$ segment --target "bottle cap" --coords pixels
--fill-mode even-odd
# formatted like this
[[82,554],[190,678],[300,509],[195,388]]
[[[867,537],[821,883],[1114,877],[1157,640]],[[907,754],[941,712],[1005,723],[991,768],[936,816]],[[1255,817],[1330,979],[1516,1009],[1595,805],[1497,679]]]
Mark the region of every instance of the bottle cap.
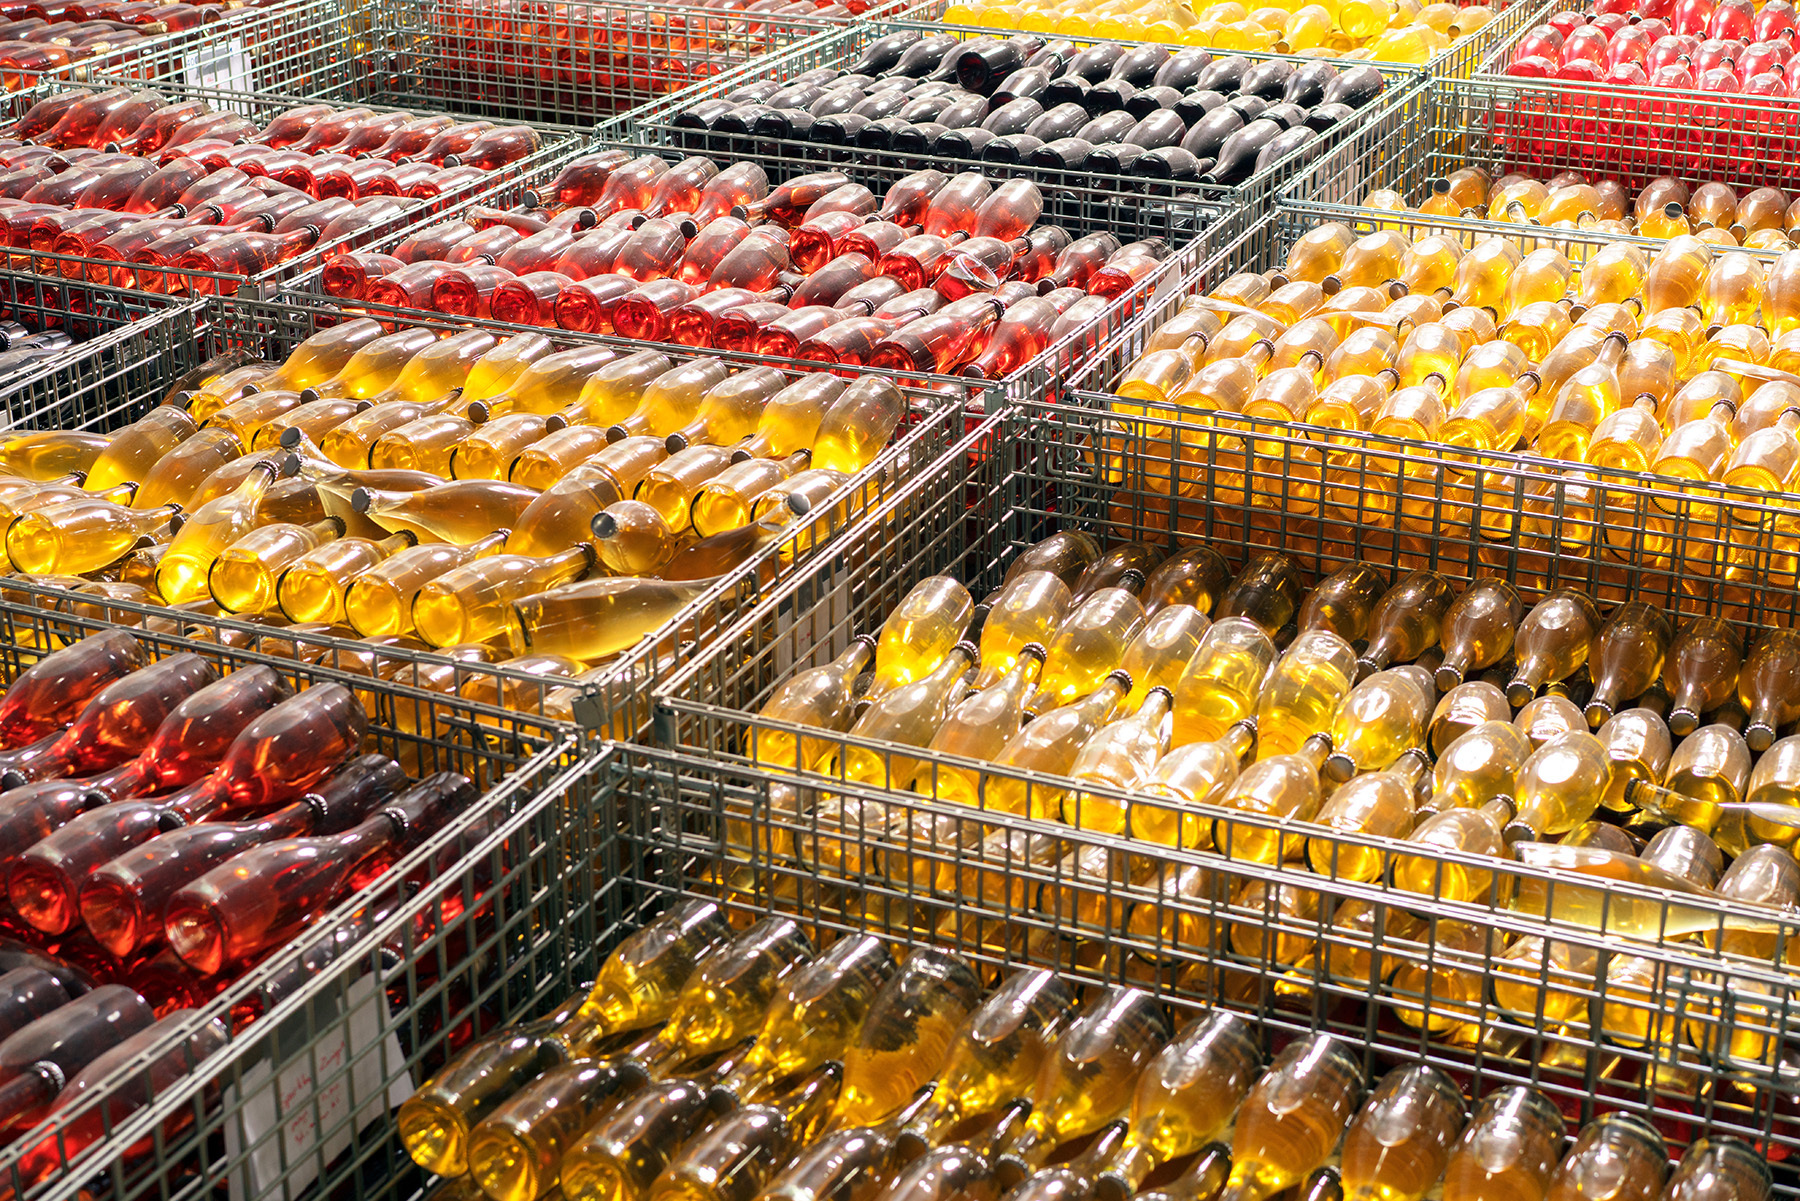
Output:
[[795,516],[804,516],[810,512],[812,506],[811,501],[799,493],[795,492],[789,492],[786,498],[786,505]]
[[611,426],[606,430],[605,435],[609,445],[615,444],[630,436],[629,431],[622,425],[616,424]]
[[1034,641],[1025,644],[1019,648],[1018,654],[1021,658],[1027,655],[1035,656],[1041,663],[1047,656],[1047,651],[1042,643]]
[[1321,774],[1336,783],[1346,782],[1356,774],[1356,763],[1347,753],[1340,751],[1333,751],[1325,759],[1321,767]]
[[274,469],[276,478],[284,479],[296,477],[301,466],[299,454],[289,453]]
[[851,639],[852,644],[861,643],[865,645],[872,651],[878,649],[878,640],[876,636],[865,632],[856,635]]
[[1146,691],[1145,698],[1146,703],[1152,697],[1159,693],[1173,701],[1173,692],[1169,687],[1162,685],[1156,685]]
[[1127,693],[1134,687],[1134,681],[1130,673],[1121,668],[1111,672],[1104,678],[1120,683]]
[[1447,660],[1440,664],[1434,675],[1434,683],[1440,693],[1446,693],[1459,686],[1464,680],[1464,674],[1461,667]]
[[294,450],[303,439],[304,435],[298,427],[290,426],[282,431],[279,438],[279,444],[283,449]]
[[425,778],[381,810],[381,815],[389,819],[402,837],[409,839],[417,833],[428,832],[478,799],[479,793],[472,781],[458,773],[443,770]]
[[610,513],[603,511],[594,516],[590,524],[591,531],[596,538],[609,539],[617,535],[618,529],[618,523],[616,517]]
[[15,768],[9,768],[0,773],[0,789],[11,790],[20,787],[29,782],[26,776]]
[[1514,818],[1503,827],[1502,833],[1505,843],[1509,847],[1521,842],[1539,841],[1542,836],[1529,825]]
[[[668,453],[672,455],[686,449],[688,445],[687,437],[679,432],[669,434],[665,441],[665,447]],[[751,457],[747,452],[739,451],[733,453],[732,462],[740,461],[737,456],[741,453],[745,459]],[[609,430],[609,444],[611,442]]]
[[373,498],[368,489],[359,486],[353,492],[351,498],[351,506],[356,513],[367,513],[371,506]]

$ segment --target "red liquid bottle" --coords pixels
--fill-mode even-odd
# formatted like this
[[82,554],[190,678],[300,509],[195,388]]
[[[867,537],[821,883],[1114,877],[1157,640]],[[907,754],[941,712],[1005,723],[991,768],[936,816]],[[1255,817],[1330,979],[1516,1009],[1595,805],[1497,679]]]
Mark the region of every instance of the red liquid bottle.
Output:
[[539,200],[551,207],[562,208],[593,205],[599,200],[612,174],[632,160],[630,153],[623,150],[611,150],[595,155],[585,156],[568,164],[531,204],[536,208]]
[[926,209],[921,225],[924,234],[946,237],[957,232],[973,235],[975,229],[977,211],[993,192],[990,182],[980,173],[968,172],[953,177],[933,196]]
[[152,155],[162,148],[175,133],[190,122],[204,115],[209,111],[204,101],[190,100],[165,105],[146,117],[129,136],[118,140],[114,148],[129,154]]
[[136,163],[109,170],[86,189],[75,199],[75,206],[83,208],[97,208],[119,211],[141,185],[157,171],[156,165],[145,159]]
[[475,234],[475,228],[464,221],[452,221],[429,227],[402,240],[392,251],[393,256],[405,264],[444,259],[451,247]]
[[463,218],[481,232],[495,226],[504,225],[516,230],[522,235],[534,233],[548,227],[549,221],[546,217],[526,212],[513,212],[474,204],[464,211]]
[[304,226],[286,233],[238,232],[181,255],[174,264],[177,270],[209,273],[194,277],[188,284],[195,295],[204,295],[229,288],[230,283],[209,277],[215,275],[250,278],[306,251],[319,240],[317,227]]
[[558,259],[552,268],[576,280],[595,278],[611,274],[620,252],[631,240],[634,231],[619,229],[602,229],[591,230],[578,238]]
[[98,942],[119,959],[128,959],[157,944],[163,937],[161,917],[175,891],[250,847],[286,838],[339,832],[360,821],[405,786],[405,775],[396,762],[381,755],[364,755],[347,764],[311,794],[258,820],[208,823],[166,832],[98,867],[82,885],[79,896],[82,918]]
[[868,365],[876,349],[900,324],[898,319],[873,316],[851,316],[828,327],[819,334],[800,345],[795,358],[835,366],[851,367]]
[[901,225],[878,219],[865,222],[862,226],[837,240],[835,249],[838,254],[862,254],[877,262],[886,254],[896,248],[915,232]]
[[390,165],[383,160],[371,159],[360,159],[341,164],[315,174],[315,185],[311,192],[322,198],[338,196],[354,199],[362,195],[362,189],[375,179],[388,171]]
[[55,125],[33,140],[39,143],[63,148],[89,146],[93,135],[113,112],[134,102],[135,97],[128,88],[115,88],[86,97],[64,111]]
[[[334,247],[340,244],[359,245],[380,236],[394,227],[394,223],[404,217],[412,207],[405,202],[382,198],[358,201],[348,210],[326,220],[308,222],[320,227],[318,242],[321,247]],[[276,232],[287,232],[303,222],[290,218],[278,225]]]
[[1088,281],[1087,290],[1094,295],[1113,298],[1123,294],[1137,282],[1152,273],[1169,254],[1169,247],[1159,239],[1128,244],[1113,255]]
[[0,973],[0,1040],[10,1036],[31,1022],[52,1012],[69,1001],[69,992],[53,974],[35,966],[21,966]]
[[751,305],[772,303],[783,306],[790,295],[783,286],[760,293],[740,288],[730,288],[695,296],[668,313],[663,328],[664,339],[683,345],[702,348],[713,346],[717,322],[728,312]]
[[878,219],[907,227],[921,227],[933,200],[950,181],[950,176],[938,170],[926,170],[908,176],[892,185],[884,195],[882,205],[877,214]]
[[453,245],[443,257],[443,261],[458,265],[478,263],[493,264],[499,256],[527,236],[505,224],[483,228],[473,235]]
[[347,138],[363,123],[377,115],[367,108],[355,107],[331,113],[314,120],[305,133],[298,139],[286,144],[289,148],[308,154],[323,154],[333,152],[337,144]]
[[564,289],[577,282],[555,271],[541,270],[522,274],[495,287],[488,303],[490,313],[494,320],[521,325],[554,326],[557,300]]
[[503,284],[518,278],[512,272],[488,263],[463,264],[436,279],[432,287],[430,305],[436,311],[447,315],[483,318],[492,317],[491,302],[494,291]]
[[34,741],[69,724],[101,689],[145,665],[146,654],[136,639],[120,629],[95,634],[55,651],[19,674],[0,701],[0,747],[15,748]]
[[363,298],[369,303],[402,308],[429,309],[432,289],[438,279],[458,269],[446,263],[429,261],[410,264],[388,275],[367,281]]
[[697,223],[703,226],[709,222],[730,214],[734,209],[745,208],[766,198],[769,191],[769,183],[765,171],[755,163],[741,162],[725,169],[706,184],[691,209]]
[[370,152],[371,156],[393,162],[397,162],[421,151],[439,134],[453,126],[455,122],[453,118],[446,116],[429,116],[415,119],[400,127],[380,146]]
[[321,278],[321,283],[328,295],[346,299],[362,299],[368,280],[391,274],[407,265],[392,255],[366,251],[357,251],[336,256],[325,265]]
[[1062,287],[1085,288],[1089,280],[1120,248],[1120,241],[1113,234],[1105,232],[1087,235],[1072,242],[1060,253],[1050,274],[1037,281],[1040,294]]
[[75,89],[37,102],[18,119],[10,133],[10,137],[24,143],[32,142],[56,126],[71,108],[94,96],[90,89]]
[[878,275],[873,278],[848,290],[839,296],[833,305],[854,316],[873,314],[898,297],[908,294],[900,281]]
[[434,831],[477,799],[479,793],[466,777],[444,771],[427,778],[359,825],[340,835],[292,839],[254,848],[181,889],[170,901],[165,918],[166,937],[179,956],[194,969],[209,975],[251,959],[286,940],[348,893],[374,880],[410,846]]
[[828,265],[811,273],[796,290],[792,299],[793,307],[798,308],[809,305],[838,305],[841,297],[855,288],[880,277],[874,262],[861,254],[846,254],[831,260]]
[[163,153],[173,148],[191,145],[203,139],[216,140],[230,144],[247,139],[257,131],[256,125],[247,118],[234,113],[212,113],[198,118],[181,126],[164,144]]
[[559,327],[567,330],[601,334],[612,332],[609,307],[638,290],[638,282],[622,275],[602,274],[585,280],[577,280],[561,292],[556,303],[556,319]]
[[541,149],[542,141],[537,131],[527,126],[510,126],[483,131],[467,148],[447,154],[441,161],[445,167],[469,167],[485,172],[492,171],[525,158]]
[[364,186],[362,194],[366,196],[406,196],[411,188],[434,179],[442,174],[441,169],[429,163],[409,163],[399,164],[387,163],[387,169],[368,181]]
[[127,102],[112,110],[80,144],[97,148],[121,141],[130,136],[154,113],[163,106],[163,98],[154,92],[143,92],[135,95]]
[[952,253],[955,245],[964,239],[962,235],[954,235],[952,239],[932,234],[920,234],[909,238],[879,260],[880,274],[894,278],[911,290],[923,288],[940,272]]
[[792,308],[787,315],[771,323],[760,331],[754,343],[756,353],[763,356],[796,358],[800,344],[816,337],[828,327],[846,319],[848,315],[836,309],[823,305]]
[[409,198],[432,201],[455,195],[463,190],[485,181],[487,173],[479,168],[465,165],[437,171],[406,186],[401,193]]
[[425,162],[442,166],[447,157],[465,151],[484,133],[494,128],[493,122],[478,121],[452,125],[440,131],[422,148],[407,160]]
[[1072,243],[1068,232],[1057,225],[1038,225],[1025,236],[1026,248],[1014,262],[1012,270],[1013,278],[1035,286],[1038,281],[1051,273],[1064,250]]
[[706,292],[735,287],[758,291],[766,290],[777,282],[782,274],[791,268],[786,231],[778,228],[766,227],[755,230],[720,261],[705,285]]
[[1007,308],[982,353],[961,370],[964,376],[980,379],[1002,379],[1023,366],[1047,347],[1051,330],[1061,312],[1049,298],[1033,297],[1019,302]]
[[292,146],[308,135],[318,123],[330,117],[337,111],[333,106],[325,104],[311,104],[296,107],[274,118],[255,136],[249,140],[255,143],[278,149]]
[[621,299],[611,311],[611,322],[614,332],[623,337],[647,341],[667,341],[669,332],[669,317],[676,309],[693,301],[699,296],[698,288],[676,279],[658,279],[644,284],[629,295]]
[[823,197],[850,183],[849,178],[839,171],[815,173],[799,177],[776,187],[763,199],[741,207],[736,214],[753,221],[767,220],[783,226],[799,225],[807,212]]
[[719,174],[719,168],[711,159],[703,157],[690,157],[677,164],[659,178],[644,209],[649,216],[656,217],[678,212],[692,212],[700,202],[703,187]]
[[521,276],[532,272],[552,270],[557,262],[574,244],[574,236],[569,230],[551,227],[518,241],[495,258],[495,263]]
[[809,273],[820,269],[841,251],[840,240],[861,229],[866,224],[862,216],[845,212],[831,212],[808,220],[793,231],[790,240],[790,251],[793,262],[800,271]]
[[396,133],[413,122],[414,118],[403,111],[375,116],[359,124],[342,140],[332,148],[334,152],[359,157],[372,154],[387,143]]
[[685,230],[674,222],[659,218],[644,223],[619,250],[612,270],[642,282],[665,277],[673,273],[686,249],[691,228]]
[[136,189],[121,205],[122,212],[171,216],[185,215],[185,209],[180,212],[164,212],[175,204],[187,190],[208,177],[209,173],[204,165],[190,158],[182,157],[167,165],[156,169],[142,181]]
[[745,239],[751,228],[748,223],[736,217],[724,216],[713,219],[701,228],[689,239],[679,262],[669,274],[691,284],[704,285],[725,256]]
[[[648,204],[656,183],[669,169],[669,164],[658,155],[646,154],[615,168],[610,172],[597,196],[577,202],[593,209],[603,217],[625,210],[641,210]],[[563,191],[553,186],[553,194],[560,200]]]
[[10,790],[31,781],[95,773],[111,769],[143,753],[166,719],[185,701],[218,679],[207,661],[189,652],[166,657],[107,685],[86,705],[69,729],[28,746],[0,754],[5,770],[0,773],[0,788]]
[[958,243],[933,281],[932,286],[949,300],[954,301],[978,292],[993,292],[1011,275],[1014,263],[1030,248],[1024,238],[1008,243],[992,237],[977,237]]
[[86,993],[42,1018],[35,1020],[0,1043],[0,1131],[15,1131],[38,1121],[71,1077],[123,1040],[149,1027],[156,1018],[151,1008],[136,992],[122,985],[106,985]]
[[1004,307],[991,296],[977,294],[965,298],[907,324],[883,341],[870,359],[870,365],[895,370],[925,373],[952,373],[974,358],[984,346],[988,332],[997,322]]

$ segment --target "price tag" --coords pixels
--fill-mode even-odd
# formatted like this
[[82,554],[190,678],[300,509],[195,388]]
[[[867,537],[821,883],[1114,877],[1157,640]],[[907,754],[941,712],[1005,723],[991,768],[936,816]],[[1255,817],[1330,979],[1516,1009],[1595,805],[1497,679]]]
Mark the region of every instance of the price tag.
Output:
[[185,77],[188,85],[220,90],[248,93],[256,92],[250,60],[241,38],[234,37],[215,43],[211,43],[184,54]]
[[294,1201],[351,1142],[352,1129],[360,1129],[408,1099],[414,1089],[400,1044],[385,1018],[385,998],[373,975],[365,975],[349,988],[349,1014],[338,1018],[315,1012],[313,1030],[324,1030],[309,1047],[305,1045],[307,1015],[299,1016],[270,1038],[274,1046],[292,1048],[276,1054],[285,1065],[277,1073],[268,1059],[245,1072],[239,1083],[225,1089],[225,1109],[236,1116],[224,1124],[228,1158],[237,1164],[229,1178],[230,1201],[262,1201],[265,1197]]

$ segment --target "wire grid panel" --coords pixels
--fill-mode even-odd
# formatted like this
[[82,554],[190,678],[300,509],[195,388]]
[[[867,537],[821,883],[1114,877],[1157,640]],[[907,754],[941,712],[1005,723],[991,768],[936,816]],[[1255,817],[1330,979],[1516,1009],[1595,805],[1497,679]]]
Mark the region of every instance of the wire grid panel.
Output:
[[[919,503],[912,483],[979,420],[983,395],[977,390],[954,395],[909,388],[913,408],[888,446],[863,471],[793,524],[793,533],[763,549],[687,605],[659,634],[608,661],[604,678],[583,683],[516,670],[505,665],[468,662],[433,652],[346,638],[313,627],[291,628],[248,620],[180,612],[179,623],[195,637],[221,641],[267,659],[306,659],[360,674],[411,672],[440,680],[444,690],[466,696],[499,697],[507,707],[531,713],[568,713],[573,721],[603,736],[629,739],[650,723],[649,688],[693,655],[727,623],[759,602],[766,588],[789,571],[793,560],[809,557],[836,537],[863,508],[890,497],[905,505]],[[280,359],[312,333],[344,318],[328,303],[267,302],[215,297],[178,367],[184,372],[227,350],[247,350],[261,358]],[[166,624],[175,611],[113,599],[107,609],[120,624]],[[68,592],[54,583],[15,580],[8,585],[32,603],[55,607],[73,603]],[[137,412],[160,401],[174,379],[142,379],[143,388],[117,404],[118,413]],[[495,336],[542,331],[484,323]],[[560,335],[563,345],[604,342],[587,335]],[[735,366],[753,366],[764,361],[751,356],[723,356]],[[439,318],[434,327],[448,333],[469,325]],[[642,347],[620,342],[623,351]]]
[[[1384,93],[1335,130],[1234,186],[1174,183],[1141,177],[931,156],[931,165],[952,171],[979,171],[996,178],[1019,177],[1034,179],[1045,197],[1043,220],[1064,225],[1076,236],[1105,229],[1127,239],[1158,237],[1178,246],[1221,224],[1232,230],[1270,205],[1281,186],[1323,190],[1369,148],[1367,144],[1421,119],[1423,99],[1419,69],[1376,63],[1387,82]],[[979,36],[986,32],[977,28],[870,20],[734,72],[601,125],[595,135],[603,143],[671,148],[682,153],[756,161],[776,183],[829,166],[880,193],[886,185],[921,169],[919,155],[801,140],[720,134],[679,124],[695,105],[761,79],[787,80],[819,67],[848,68],[875,40],[907,30]],[[1245,57],[1303,63],[1307,60],[1278,55],[1246,53]],[[1076,38],[1076,46],[1106,44],[1106,39]],[[1323,198],[1349,202],[1353,197],[1326,191]]]
[[[1585,586],[1604,604],[1631,597],[1685,612],[1722,611],[1748,621],[1800,610],[1800,588],[1769,589],[1754,614],[1687,594],[1684,571],[1643,554],[1611,566],[1562,558],[1556,542],[1578,524],[1575,490],[1553,477],[1543,524],[1552,545],[1534,554],[1517,538],[1491,557],[1485,540],[1435,519],[1406,534],[1378,530],[1358,515],[1320,513],[1303,437],[1259,426],[1254,468],[1217,461],[1212,429],[1193,422],[1147,423],[1071,406],[1031,405],[992,418],[920,484],[934,500],[923,514],[877,511],[809,572],[790,580],[658,694],[657,744],[669,751],[648,792],[634,800],[634,853],[675,873],[671,887],[709,888],[752,910],[796,911],[831,929],[875,928],[908,940],[947,942],[993,963],[1027,961],[1143,983],[1180,998],[1239,1006],[1281,1026],[1339,1030],[1385,1061],[1423,1056],[1488,1082],[1533,1081],[1575,1106],[1686,1114],[1692,1130],[1729,1130],[1763,1141],[1779,1159],[1800,1147],[1790,1036],[1800,918],[1699,895],[1676,895],[1570,869],[1556,847],[1518,862],[1358,835],[1193,803],[1163,808],[1146,796],[756,717],[775,687],[797,670],[829,661],[855,633],[872,632],[918,579],[946,572],[986,596],[1016,553],[1059,528],[1085,528],[1109,544],[1143,538],[1208,543],[1235,565],[1260,547],[1284,549],[1311,581],[1358,560],[1400,571],[1428,567],[1458,580],[1502,574],[1533,599],[1560,585]],[[752,758],[749,740],[772,732],[825,749],[823,775]],[[1358,489],[1370,483],[1382,452],[1370,447]],[[914,781],[911,792],[881,787],[893,774]],[[1389,448],[1396,471],[1420,452]],[[1528,522],[1521,490],[1513,523]]]
[[1546,177],[1561,168],[1590,172],[1600,170],[1639,182],[1664,174],[1699,180],[1718,180],[1742,187],[1789,187],[1800,152],[1800,99],[1518,78],[1504,74],[1520,35],[1559,12],[1591,12],[1588,0],[1554,0],[1496,42],[1472,79],[1481,86],[1463,94],[1517,162],[1540,164]]
[[198,322],[198,307],[146,294],[79,288],[73,292],[42,288],[40,279],[0,270],[0,313],[36,331],[64,329],[76,343],[50,359],[0,381],[0,430],[113,428],[141,416],[147,405],[143,398],[179,373],[174,366],[188,357]]
[[164,83],[228,89],[243,93],[283,93],[281,66],[303,41],[342,39],[343,47],[367,52],[375,47],[356,36],[370,27],[371,0],[281,0],[275,4],[245,8],[208,7],[200,24],[154,36],[115,53],[82,61],[74,66],[71,77],[95,83],[154,85]]
[[[166,268],[138,271],[109,260],[31,250],[12,254],[13,265],[35,274],[97,285],[99,290],[121,287],[178,295],[274,295],[279,282],[313,270],[333,254],[362,247],[376,240],[397,241],[424,222],[455,215],[471,204],[502,205],[516,203],[523,191],[552,179],[564,163],[581,149],[584,136],[573,130],[539,127],[540,149],[479,179],[451,187],[431,201],[418,201],[404,211],[365,230],[321,242],[261,272],[247,276],[187,269]],[[262,123],[292,108],[292,99],[161,82],[154,88],[169,101],[201,100],[217,111],[235,112]],[[72,82],[47,83],[32,91],[9,94],[0,104],[0,130],[6,130],[37,101],[80,85]],[[371,105],[371,111],[392,111]]]
[[[390,1105],[472,1037],[561,1000],[573,990],[620,921],[609,761],[572,726],[291,658],[276,665],[297,688],[334,681],[355,689],[372,713],[367,749],[392,756],[415,778],[440,770],[461,771],[483,791],[482,799],[400,858],[390,871],[310,924],[301,934],[223,989],[198,980],[195,1012],[85,1097],[0,1151],[0,1180],[13,1196],[68,1197],[84,1193],[102,1173],[115,1197],[167,1197],[229,1184],[234,1196],[297,1195],[312,1178],[349,1186],[363,1196],[407,1196],[415,1183],[393,1138]],[[8,679],[50,651],[114,623],[94,606],[45,609],[9,589],[0,595],[0,662]],[[185,651],[200,654],[223,674],[269,658],[215,639],[141,627],[131,630],[153,658]],[[217,1021],[234,1030],[229,1043],[199,1064],[181,1057]]]

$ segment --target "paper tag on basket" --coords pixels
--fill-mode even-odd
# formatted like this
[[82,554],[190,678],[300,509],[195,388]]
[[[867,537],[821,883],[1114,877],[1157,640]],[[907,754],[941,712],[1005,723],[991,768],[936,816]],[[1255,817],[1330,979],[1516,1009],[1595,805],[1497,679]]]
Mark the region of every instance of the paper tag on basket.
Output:
[[184,54],[185,81],[191,86],[246,93],[256,92],[250,59],[241,38],[233,37],[214,44],[209,44]]
[[777,635],[774,647],[777,676],[784,677],[802,663],[815,663],[809,657],[815,645],[835,640],[842,643],[828,648],[830,654],[835,655],[848,647],[853,632],[847,626],[850,608],[850,570],[840,556],[821,571],[815,580],[797,589],[792,598],[780,607],[777,618]]
[[[374,975],[364,975],[349,988],[347,1013],[313,1012],[300,1014],[271,1036],[276,1059],[285,1064],[277,1074],[266,1058],[224,1091],[225,1136],[228,1159],[238,1165],[229,1178],[229,1201],[296,1200],[351,1143],[353,1133],[399,1105],[414,1092],[405,1055],[384,1011],[385,997]],[[321,999],[317,1009],[333,1009],[329,999]],[[319,1032],[308,1046],[308,1029]]]

